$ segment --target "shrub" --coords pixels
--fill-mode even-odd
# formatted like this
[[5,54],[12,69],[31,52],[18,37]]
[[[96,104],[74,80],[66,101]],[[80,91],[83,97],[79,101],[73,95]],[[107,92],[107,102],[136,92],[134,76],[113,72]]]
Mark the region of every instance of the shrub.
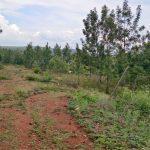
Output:
[[25,90],[21,89],[18,89],[17,88],[16,93],[18,97],[23,99],[28,97],[29,96],[29,92]]
[[0,75],[0,80],[9,80],[10,78],[6,76]]
[[52,78],[49,74],[48,72],[45,72],[43,76],[41,77],[40,77],[39,81],[42,82],[49,82],[53,79]]
[[49,82],[53,79],[52,78],[49,74],[50,73],[46,72],[42,75],[30,75],[26,76],[26,80],[32,81],[43,82]]
[[35,74],[40,74],[41,72],[41,71],[39,67],[35,67],[33,70]]
[[57,72],[59,72],[64,73],[69,71],[69,67],[67,63],[60,57],[54,57],[50,60],[49,65],[49,67],[52,71]]
[[141,115],[141,116],[150,115],[150,100],[149,102],[150,92],[148,91],[137,91],[133,92],[130,90],[126,88],[124,88],[120,93],[118,97],[119,100],[117,100],[117,104],[121,105],[119,106],[121,107],[125,105],[129,105],[129,106],[133,108],[131,109],[138,110],[139,110]]
[[34,75],[27,75],[26,78],[26,80],[33,81],[38,81],[38,76]]

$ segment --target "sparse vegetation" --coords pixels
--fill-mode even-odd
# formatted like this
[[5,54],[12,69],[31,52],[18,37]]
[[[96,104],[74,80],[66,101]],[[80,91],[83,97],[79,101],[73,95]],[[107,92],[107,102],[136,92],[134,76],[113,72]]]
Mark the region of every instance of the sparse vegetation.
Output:
[[[141,5],[137,6],[136,11],[132,11],[128,1],[124,0],[122,7],[118,6],[117,8],[112,10],[105,5],[101,9],[100,14],[96,8],[92,9],[83,20],[84,27],[83,32],[84,38],[81,39],[82,45],[76,44],[76,47],[73,51],[67,42],[63,48],[58,43],[52,49],[47,42],[46,47],[34,46],[31,42],[24,49],[13,49],[10,47],[0,47],[0,141],[0,149],[52,149],[65,150],[69,149],[122,150],[127,150],[131,149],[138,150],[146,150],[150,149],[150,59],[150,33],[143,25],[142,27],[140,22],[141,12]],[[8,25],[18,31],[18,27],[14,25]],[[24,33],[20,30],[20,34]]]
[[[17,149],[18,147],[18,145],[16,139],[16,135],[13,129],[13,119],[14,119],[12,115],[13,114],[10,114],[8,115],[6,120],[3,118],[2,117],[3,112],[1,112],[0,116],[0,120],[3,120],[4,127],[2,131],[0,133],[0,142],[1,144],[2,142],[1,147],[8,143],[8,141],[10,145],[7,147],[10,149]],[[6,123],[7,121],[7,125]]]
[[46,72],[44,73],[42,74],[44,75],[31,74],[26,76],[26,79],[30,81],[44,82],[49,82],[53,79],[52,78],[49,74],[50,73]]
[[0,94],[0,102],[4,101],[4,100],[8,99],[8,95],[2,94]]
[[0,69],[1,71],[4,67],[0,62]]
[[112,149],[149,149],[149,129],[150,103],[149,98],[150,94],[149,91],[145,92],[142,91],[132,92],[130,90],[124,89],[117,98],[111,100],[105,96],[94,96],[88,93],[82,91],[74,93],[73,99],[69,103],[69,109],[71,114],[75,116],[79,124],[84,127],[85,130],[89,135],[94,142],[96,148]]
[[40,74],[41,72],[41,71],[39,67],[35,67],[33,70],[35,74]]
[[40,112],[38,110],[34,110],[32,113],[33,123],[33,130],[30,132],[36,133],[36,135],[40,138],[42,143],[42,147],[46,149],[51,147],[53,145],[59,149],[66,149],[66,147],[63,143],[64,140],[70,136],[70,134],[64,131],[61,131],[53,130],[53,126],[55,123],[52,119],[45,117],[46,118],[41,118],[40,116]]
[[6,76],[1,76],[0,74],[0,80],[8,80],[10,79]]

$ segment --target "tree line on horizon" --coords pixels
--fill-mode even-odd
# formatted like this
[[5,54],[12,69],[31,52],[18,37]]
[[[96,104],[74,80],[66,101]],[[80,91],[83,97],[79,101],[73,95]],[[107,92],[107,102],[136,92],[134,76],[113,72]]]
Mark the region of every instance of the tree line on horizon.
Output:
[[112,84],[115,85],[119,78],[120,79],[127,67],[128,69],[124,80],[121,84],[124,86],[129,85],[132,89],[136,89],[138,86],[147,84],[149,87],[150,79],[149,75],[150,73],[150,32],[145,30],[145,27],[139,25],[142,10],[140,5],[137,7],[134,15],[129,5],[127,0],[124,0],[122,8],[118,6],[115,10],[111,10],[105,5],[101,8],[100,16],[95,7],[87,16],[83,21],[84,25],[83,34],[85,38],[81,40],[82,42],[82,47],[81,49],[77,43],[75,52],[72,51],[68,43],[62,49],[57,43],[53,49],[47,43],[45,47],[41,47],[39,46],[33,47],[31,42],[29,43],[24,51],[18,50],[5,49],[1,48],[0,51],[0,63],[9,63],[14,64],[23,65],[28,68],[38,68],[42,70],[42,71],[49,70],[56,72],[67,73],[70,71],[78,75],[88,75],[91,77],[95,74],[98,78],[98,84],[102,84],[104,82],[106,86],[106,93],[110,93],[110,88]]

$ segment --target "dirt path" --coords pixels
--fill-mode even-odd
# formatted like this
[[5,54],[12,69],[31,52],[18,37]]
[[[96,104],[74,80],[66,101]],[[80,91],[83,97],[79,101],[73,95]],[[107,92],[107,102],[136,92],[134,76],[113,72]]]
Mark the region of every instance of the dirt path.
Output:
[[[92,148],[92,144],[88,138],[85,133],[82,129],[75,121],[67,112],[67,109],[68,99],[66,96],[56,97],[46,93],[42,94],[41,94],[30,97],[27,101],[27,105],[29,110],[35,110],[35,109],[39,111],[39,114],[41,118],[49,118],[53,123],[51,127],[49,129],[56,137],[55,133],[61,134],[62,137],[63,135],[62,133],[66,134],[66,138],[65,136],[64,139],[61,139],[62,144],[64,144],[63,146],[65,145],[67,149],[90,149]],[[55,149],[55,145],[54,144],[56,143],[52,143],[54,146],[53,148]],[[58,137],[59,139],[59,134]]]
[[[31,96],[24,100],[25,110],[17,108],[11,105],[5,105],[5,107],[0,107],[0,150],[10,150],[14,149],[21,150],[44,150],[42,149],[51,150],[65,150],[69,149],[78,150],[82,149],[91,150],[92,148],[92,143],[89,139],[86,134],[80,126],[76,123],[74,119],[71,115],[67,113],[68,98],[63,94],[62,96],[50,93],[44,93],[40,94],[32,94]],[[18,75],[14,75],[11,80],[1,81],[0,88],[0,95],[15,94],[14,85],[16,85],[20,88],[24,87],[28,90],[31,90],[36,85],[29,82],[20,77],[16,80]],[[5,99],[7,104],[11,103],[18,100]],[[0,101],[1,105],[5,102]]]

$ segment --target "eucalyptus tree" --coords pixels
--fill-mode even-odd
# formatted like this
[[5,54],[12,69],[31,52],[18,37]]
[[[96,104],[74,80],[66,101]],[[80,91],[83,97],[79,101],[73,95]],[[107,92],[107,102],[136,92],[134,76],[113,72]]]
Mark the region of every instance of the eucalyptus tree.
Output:
[[102,8],[101,14],[100,27],[100,35],[98,56],[99,56],[99,63],[100,67],[99,68],[101,73],[105,76],[106,76],[106,92],[109,93],[109,86],[110,80],[113,76],[115,68],[114,60],[113,55],[115,47],[116,31],[115,14],[113,9],[111,12],[105,4]]
[[42,48],[39,46],[37,46],[33,49],[34,53],[34,66],[42,68],[42,63],[43,59],[42,54]]
[[131,8],[128,3],[128,0],[124,0],[122,9],[118,6],[116,10],[116,17],[117,29],[116,48],[118,51],[118,71],[120,76],[127,65],[128,67],[129,63],[127,59],[127,53],[129,52],[134,53],[138,52],[142,50],[143,41],[143,37],[142,32],[145,28],[144,26],[139,26],[139,24],[141,13],[141,7],[139,4],[136,9],[136,14],[133,14]]
[[60,47],[56,42],[56,44],[53,49],[53,52],[54,56],[61,57],[62,57],[61,45]]
[[99,35],[99,19],[98,14],[96,8],[94,8],[94,9],[90,11],[91,12],[87,15],[86,19],[83,20],[84,26],[83,33],[85,37],[84,41],[82,38],[83,51],[85,51],[85,57],[89,58],[88,59],[88,63],[87,63],[90,69],[90,76],[92,72],[92,68],[94,65],[94,61],[96,56],[97,56]]
[[25,67],[30,68],[32,68],[34,63],[34,50],[32,44],[33,43],[29,43],[27,46],[25,51],[24,52],[24,63]]
[[72,52],[70,47],[68,43],[67,43],[63,49],[62,50],[63,59],[68,63],[72,62],[71,61],[71,52]]
[[42,70],[45,70],[49,68],[49,63],[52,57],[52,52],[50,46],[49,47],[48,42],[45,47],[43,49],[42,55],[43,59],[43,63]]
[[81,49],[80,49],[78,44],[76,44],[76,69],[78,77],[78,84],[79,86],[80,78],[79,80],[80,76],[81,66],[81,61],[82,57],[80,56],[82,56]]

